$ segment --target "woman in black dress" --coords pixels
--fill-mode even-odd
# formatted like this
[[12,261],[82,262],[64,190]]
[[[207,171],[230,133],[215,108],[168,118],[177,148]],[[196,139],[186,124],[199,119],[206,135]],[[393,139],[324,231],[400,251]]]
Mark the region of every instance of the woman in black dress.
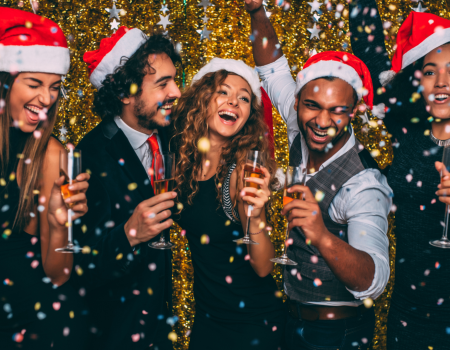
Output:
[[[402,25],[397,36],[397,46],[405,51],[405,43],[416,44],[418,39],[427,37],[425,43],[419,51],[411,51],[414,62],[402,68],[393,80],[383,87],[374,79],[374,89],[379,91],[375,103],[384,102],[388,108],[384,121],[393,141],[394,158],[386,177],[394,193],[396,236],[395,283],[388,318],[387,349],[450,349],[450,250],[431,246],[428,241],[440,239],[442,232],[442,224],[445,212],[445,203],[449,203],[448,193],[449,179],[445,178],[441,185],[440,172],[443,147],[439,146],[439,139],[450,144],[450,67],[450,37],[449,28],[434,37],[436,26],[450,27],[450,21],[429,14],[412,12]],[[370,10],[377,7],[375,0],[358,0],[359,14],[351,8],[350,28],[352,33],[352,47],[354,54],[361,58],[370,69],[372,77],[376,77],[391,67],[384,43],[383,27],[379,17]],[[399,48],[393,59],[393,70],[406,61]],[[370,28],[370,40],[366,31],[357,30],[360,25]],[[415,29],[409,30],[412,22]]]
[[[241,61],[214,59],[199,71],[192,84],[181,97],[174,113],[175,135],[172,146],[179,155],[176,180],[179,198],[185,208],[174,218],[186,232],[192,254],[194,270],[194,294],[196,302],[196,313],[190,341],[190,349],[259,349],[276,350],[280,346],[284,313],[281,295],[270,273],[274,267],[269,258],[274,258],[274,249],[266,230],[265,216],[270,194],[269,186],[275,182],[273,175],[276,169],[275,161],[270,158],[261,101],[259,79],[256,73]],[[253,149],[261,150],[265,162],[264,179],[252,180],[260,186],[260,190],[243,186],[241,179],[247,152]],[[249,232],[258,245],[238,245],[232,240],[243,236],[248,206],[246,200],[254,206]]]
[[[6,53],[0,60],[0,209],[0,224],[2,228],[0,245],[0,349],[82,349],[87,341],[87,313],[77,292],[65,283],[69,278],[72,267],[72,254],[56,253],[55,249],[67,245],[67,209],[59,191],[64,179],[59,173],[59,153],[64,147],[51,135],[58,111],[61,75],[67,73],[70,59],[64,35],[56,23],[26,12],[0,7],[0,44]],[[75,213],[74,220],[88,212],[85,194],[89,174],[82,174],[77,177],[78,182],[71,190],[80,192],[70,198]],[[15,73],[10,73],[12,64],[16,62]]]

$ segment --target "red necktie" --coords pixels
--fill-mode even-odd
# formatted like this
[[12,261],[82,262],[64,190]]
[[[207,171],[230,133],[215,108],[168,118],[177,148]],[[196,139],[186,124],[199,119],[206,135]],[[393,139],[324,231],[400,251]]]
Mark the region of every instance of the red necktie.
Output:
[[[152,166],[152,171],[154,171],[155,153],[160,153],[160,150],[157,138],[155,133],[153,133],[147,140],[147,141],[149,144],[152,156],[152,161],[151,168]],[[155,174],[152,175],[151,180],[152,187],[154,186],[154,182]]]

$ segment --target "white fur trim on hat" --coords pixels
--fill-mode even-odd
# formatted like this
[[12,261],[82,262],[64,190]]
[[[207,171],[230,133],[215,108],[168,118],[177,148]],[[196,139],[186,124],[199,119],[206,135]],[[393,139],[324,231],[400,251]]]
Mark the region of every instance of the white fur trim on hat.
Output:
[[443,44],[450,42],[450,28],[442,29],[438,30],[433,34],[428,37],[419,44],[404,54],[402,58],[402,69],[403,69],[417,60]]
[[259,77],[255,69],[252,68],[243,62],[239,60],[229,59],[213,58],[212,60],[199,70],[199,71],[193,78],[192,82],[199,80],[208,73],[215,72],[221,70],[225,70],[236,74],[240,76],[246,80],[250,86],[253,92],[256,96],[259,102],[261,102],[261,92],[260,88],[261,86],[260,82]]
[[140,30],[136,28],[133,28],[124,35],[120,39],[109,53],[105,55],[101,61],[92,73],[90,77],[91,83],[98,89],[102,87],[102,83],[108,74],[112,74],[117,67],[121,64],[121,59],[124,57],[130,58],[147,39],[147,36]]
[[59,46],[32,45],[28,46],[5,46],[0,44],[0,71],[7,72],[33,72],[48,73],[64,75],[68,72],[70,65],[70,56],[69,49]]
[[367,90],[363,89],[363,82],[354,68],[344,63],[332,60],[324,61],[320,61],[309,66],[298,73],[297,78],[297,83],[295,93],[296,96],[304,85],[313,80],[324,77],[329,76],[335,77],[343,80],[353,87],[357,93],[358,99],[362,98]]

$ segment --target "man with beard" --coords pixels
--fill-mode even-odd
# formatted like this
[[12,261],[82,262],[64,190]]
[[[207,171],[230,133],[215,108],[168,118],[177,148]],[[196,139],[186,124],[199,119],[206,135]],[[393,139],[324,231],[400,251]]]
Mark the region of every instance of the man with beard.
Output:
[[170,124],[170,116],[173,103],[180,96],[180,92],[174,80],[176,73],[175,64],[181,60],[171,42],[159,33],[148,37],[139,30],[121,27],[113,36],[102,40],[99,49],[85,54],[84,61],[89,64],[90,80],[97,90],[94,95],[94,110],[102,119],[101,123],[84,137],[78,146],[82,151],[84,169],[91,172],[90,189],[86,195],[90,206],[89,215],[84,217],[75,234],[75,239],[84,251],[74,255],[74,271],[72,281],[87,298],[94,323],[92,330],[94,337],[90,349],[173,349],[168,337],[172,320],[170,316],[171,284],[171,250],[157,250],[149,247],[147,243],[159,239],[159,234],[172,225],[170,208],[174,206],[175,191],[154,196],[150,171],[154,153],[168,151],[168,139],[165,128]]
[[251,14],[254,59],[265,89],[286,123],[290,149],[289,165],[305,169],[304,179],[306,186],[299,184],[293,186],[287,191],[300,193],[300,197],[285,205],[281,213],[287,216],[292,242],[288,241],[287,255],[296,265],[287,266],[284,272],[284,287],[288,296],[289,314],[285,337],[288,349],[366,349],[370,344],[373,334],[375,319],[371,302],[383,292],[389,277],[389,261],[387,232],[388,226],[387,217],[391,207],[392,192],[369,152],[356,139],[350,121],[357,111],[357,104],[363,98],[366,105],[372,109],[373,93],[372,81],[367,67],[356,56],[343,52],[323,52],[310,57],[294,82],[286,59],[283,55],[275,32],[261,5],[262,0],[245,0],[246,10]]

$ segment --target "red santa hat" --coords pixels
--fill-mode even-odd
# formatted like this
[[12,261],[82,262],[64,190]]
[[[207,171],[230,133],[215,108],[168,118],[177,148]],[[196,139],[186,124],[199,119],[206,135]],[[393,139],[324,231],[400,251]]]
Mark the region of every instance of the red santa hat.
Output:
[[0,7],[0,71],[7,72],[30,72],[51,73],[64,75],[68,72],[70,65],[70,55],[65,36],[61,29],[55,22],[40,16],[27,12],[10,8]]
[[443,44],[450,42],[450,20],[442,18],[433,14],[417,12],[411,12],[399,29],[396,40],[397,44],[396,51],[392,59],[392,65],[391,70],[382,72],[379,77],[381,84],[385,85],[392,80],[396,73],[403,69]]
[[115,69],[121,65],[121,59],[124,57],[130,58],[148,38],[142,31],[136,28],[130,29],[122,25],[111,37],[100,40],[100,49],[84,53],[83,59],[88,65],[90,81],[98,90],[102,87],[102,83],[106,77],[106,75],[114,73]]
[[373,114],[380,118],[384,118],[384,106],[373,106],[373,86],[370,73],[366,65],[358,58],[350,53],[331,51],[327,51],[316,54],[308,59],[303,68],[298,74],[297,77],[295,96],[300,92],[301,88],[311,81],[317,79],[329,76],[335,77],[343,80],[353,87],[357,94],[359,101],[362,97],[367,106],[372,110]]
[[237,74],[246,80],[256,97],[259,103],[262,103],[264,108],[264,119],[268,129],[268,134],[267,136],[271,155],[274,159],[274,142],[273,129],[272,108],[272,104],[269,97],[262,87],[257,72],[252,68],[240,60],[229,59],[213,58],[211,61],[201,68],[197,74],[193,78],[192,82],[199,80],[208,73],[224,70]]
[[261,86],[258,74],[255,69],[252,68],[240,60],[228,59],[222,59],[216,57],[200,69],[198,73],[193,78],[192,82],[199,80],[205,75],[209,73],[214,72],[221,70],[225,70],[236,74],[240,76],[246,80],[250,86],[250,87],[257,98],[259,103],[261,103]]

